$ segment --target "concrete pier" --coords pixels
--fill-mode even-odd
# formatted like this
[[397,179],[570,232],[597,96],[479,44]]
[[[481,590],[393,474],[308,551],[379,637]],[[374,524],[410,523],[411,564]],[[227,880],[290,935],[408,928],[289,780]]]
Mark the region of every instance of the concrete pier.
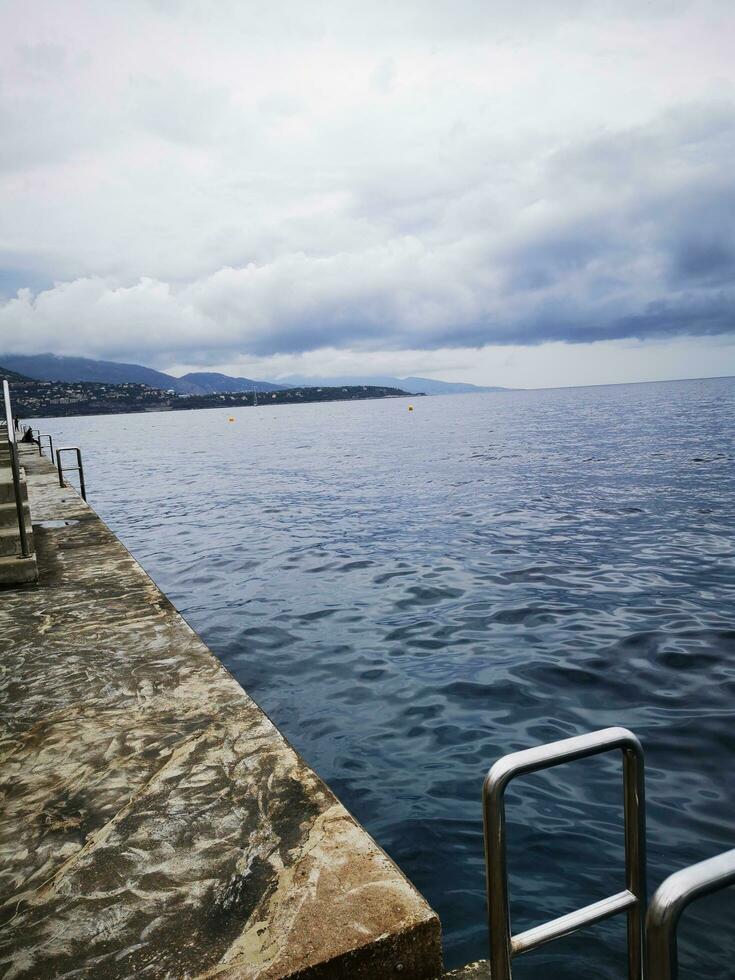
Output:
[[239,978],[243,980],[326,980],[330,978],[428,980],[441,974],[439,923],[431,908],[223,667],[97,515],[71,488],[60,488],[54,468],[31,447],[23,450],[39,577],[38,583],[0,592],[1,809],[0,828],[0,973],[5,979],[61,977]]

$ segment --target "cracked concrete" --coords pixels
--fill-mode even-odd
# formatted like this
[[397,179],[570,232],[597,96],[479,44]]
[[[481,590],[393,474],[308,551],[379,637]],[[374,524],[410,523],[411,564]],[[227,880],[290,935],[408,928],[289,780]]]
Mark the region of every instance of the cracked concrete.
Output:
[[70,488],[60,488],[53,468],[32,449],[24,453],[39,568],[39,582],[0,594],[1,797],[0,846],[0,975],[8,980],[53,977],[216,977],[252,980],[404,977],[408,980],[429,980],[442,972],[438,920],[425,901],[291,747],[190,628],[103,522]]

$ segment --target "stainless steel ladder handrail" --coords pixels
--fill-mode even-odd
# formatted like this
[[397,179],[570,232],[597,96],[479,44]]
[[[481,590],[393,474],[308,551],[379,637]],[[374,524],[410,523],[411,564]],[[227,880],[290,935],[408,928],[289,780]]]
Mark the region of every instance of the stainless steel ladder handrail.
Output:
[[38,443],[39,455],[43,455],[43,447],[42,440],[47,439],[49,443],[49,446],[51,462],[55,463],[53,440],[52,436],[49,434],[39,434]]
[[646,980],[676,980],[678,975],[677,928],[680,917],[688,905],[698,898],[735,884],[735,849],[731,849],[716,856],[676,872],[668,877],[659,887],[651,900],[646,919]]
[[[642,747],[636,736],[625,728],[613,727],[506,755],[493,765],[485,779],[483,787],[483,810],[491,977],[495,980],[512,980],[511,958],[585,926],[626,911],[628,928],[628,980],[641,980],[643,967],[643,926],[646,903],[645,816],[644,760]],[[516,777],[613,750],[621,750],[623,759],[626,890],[514,936],[511,931],[507,874],[504,793],[510,781]]]
[[60,486],[64,487],[64,479],[63,475],[64,471],[61,454],[70,451],[76,452],[78,467],[66,467],[67,470],[75,471],[79,473],[80,485],[80,495],[86,503],[86,490],[82,460],[81,451],[79,447],[71,446],[57,448],[56,453],[56,460]]
[[7,380],[3,380],[3,392],[4,408],[7,426],[7,435],[12,477],[16,507],[21,551],[21,557],[28,558],[31,554],[25,522],[25,514],[22,497],[20,475],[20,467],[14,419],[12,409],[9,386]]

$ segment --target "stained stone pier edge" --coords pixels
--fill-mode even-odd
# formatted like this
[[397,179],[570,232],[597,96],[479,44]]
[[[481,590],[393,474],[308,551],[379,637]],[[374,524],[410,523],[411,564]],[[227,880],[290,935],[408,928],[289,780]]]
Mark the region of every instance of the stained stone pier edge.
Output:
[[327,980],[331,978],[429,980],[442,974],[439,921],[432,909],[201,641],[111,531],[70,486],[60,487],[55,469],[32,445],[22,448],[39,582],[0,589],[1,794],[0,845],[0,976],[10,980],[68,977],[237,978],[244,980]]

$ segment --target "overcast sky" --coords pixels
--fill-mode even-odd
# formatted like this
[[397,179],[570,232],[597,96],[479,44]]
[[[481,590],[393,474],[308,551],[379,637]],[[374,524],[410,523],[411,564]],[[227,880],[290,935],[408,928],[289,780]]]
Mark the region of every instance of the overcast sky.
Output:
[[177,373],[204,368],[267,378],[299,374],[409,373],[489,384],[534,386],[735,373],[735,6],[732,0],[370,0],[232,2],[0,0],[0,351],[67,353],[140,362]]

